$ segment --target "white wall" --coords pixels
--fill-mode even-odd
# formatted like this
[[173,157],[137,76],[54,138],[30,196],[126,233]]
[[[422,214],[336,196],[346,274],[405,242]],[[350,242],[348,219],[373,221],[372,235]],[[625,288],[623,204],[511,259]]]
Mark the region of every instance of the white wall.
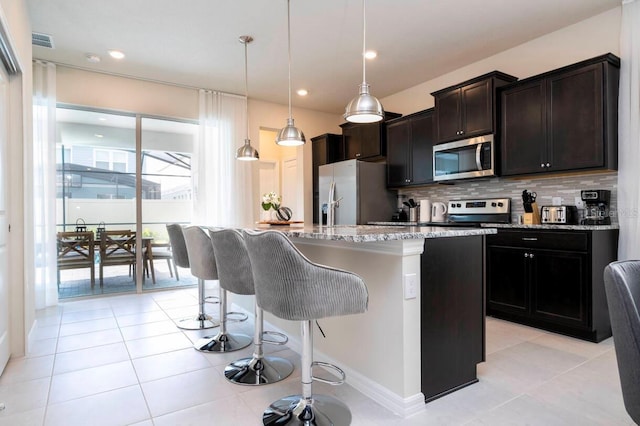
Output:
[[16,54],[20,73],[10,77],[9,82],[9,130],[10,138],[7,155],[8,159],[8,183],[9,189],[7,203],[11,231],[9,235],[9,263],[10,331],[11,353],[12,357],[24,355],[26,350],[26,336],[35,323],[34,263],[33,234],[31,230],[33,222],[33,202],[22,194],[31,194],[32,163],[29,159],[32,152],[32,76],[31,30],[25,0],[0,0],[0,19],[7,33],[10,46]]
[[619,37],[621,21],[621,8],[619,7],[530,41],[421,84],[381,99],[386,110],[407,114],[419,111],[434,106],[434,101],[430,93],[495,70],[498,70],[522,79],[610,52],[619,55]]
[[57,102],[121,111],[188,119],[198,119],[198,90],[151,82],[70,68],[58,65],[56,82],[57,86]]

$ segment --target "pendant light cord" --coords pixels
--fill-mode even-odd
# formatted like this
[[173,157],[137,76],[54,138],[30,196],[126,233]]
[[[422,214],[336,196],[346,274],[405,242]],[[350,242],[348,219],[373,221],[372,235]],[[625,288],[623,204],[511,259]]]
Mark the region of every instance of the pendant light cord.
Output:
[[288,91],[289,113],[289,118],[292,118],[291,95],[291,52],[290,19],[290,0],[287,0],[287,5],[288,27],[288,86],[289,84]]
[[248,61],[248,57],[247,52],[249,40],[248,39],[244,41],[245,58],[245,96],[246,100],[245,105],[246,127],[246,139],[249,140],[249,127],[248,104],[248,64],[247,66]]
[[366,64],[365,66],[366,60],[365,54],[366,52],[366,19],[365,6],[366,0],[363,0],[362,6],[363,20],[363,47],[362,51],[363,71],[363,84],[367,83],[366,82]]

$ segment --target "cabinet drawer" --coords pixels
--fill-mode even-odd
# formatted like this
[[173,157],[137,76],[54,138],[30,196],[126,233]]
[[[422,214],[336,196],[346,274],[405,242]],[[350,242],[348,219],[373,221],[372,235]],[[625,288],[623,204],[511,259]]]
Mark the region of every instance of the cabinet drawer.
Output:
[[588,232],[573,232],[551,231],[546,232],[538,231],[530,231],[498,230],[497,234],[487,236],[487,245],[495,245],[543,249],[581,251],[587,251],[588,247]]

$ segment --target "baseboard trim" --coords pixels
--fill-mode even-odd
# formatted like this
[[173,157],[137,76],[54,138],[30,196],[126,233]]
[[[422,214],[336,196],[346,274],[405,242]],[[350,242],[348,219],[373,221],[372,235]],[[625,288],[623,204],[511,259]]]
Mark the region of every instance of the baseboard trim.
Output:
[[34,335],[37,327],[38,321],[39,320],[35,319],[34,320],[27,335],[25,351],[25,355],[27,355],[31,352],[31,348],[34,347],[35,341]]

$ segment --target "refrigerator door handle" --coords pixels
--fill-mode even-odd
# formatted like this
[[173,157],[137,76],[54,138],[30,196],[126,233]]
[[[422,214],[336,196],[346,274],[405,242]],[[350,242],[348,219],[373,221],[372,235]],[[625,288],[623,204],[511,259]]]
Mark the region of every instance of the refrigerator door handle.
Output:
[[329,191],[327,205],[327,226],[331,227],[335,225],[335,209],[334,211],[335,203],[334,199],[335,195],[335,181],[332,180],[329,187]]

